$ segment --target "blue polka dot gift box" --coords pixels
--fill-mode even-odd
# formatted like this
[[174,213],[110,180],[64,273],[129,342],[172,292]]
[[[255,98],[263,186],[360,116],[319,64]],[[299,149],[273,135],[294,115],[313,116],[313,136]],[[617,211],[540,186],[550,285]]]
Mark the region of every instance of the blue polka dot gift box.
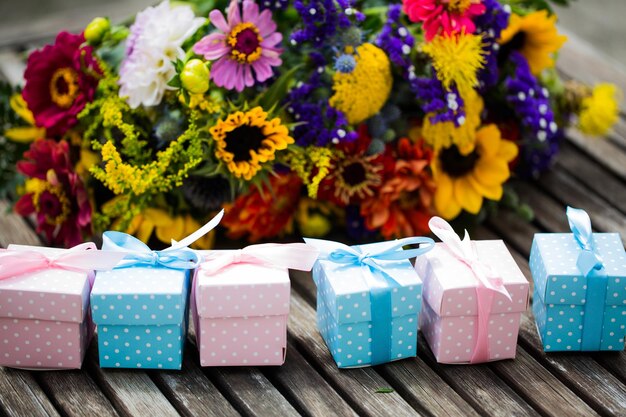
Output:
[[0,365],[11,367],[45,369],[65,369],[80,368],[86,351],[93,334],[94,327],[89,310],[89,294],[95,269],[111,269],[123,258],[117,254],[98,251],[94,243],[84,243],[68,250],[10,244],[7,250],[0,250]]
[[502,240],[471,241],[467,232],[462,240],[445,220],[434,216],[429,222],[430,230],[443,241],[436,244],[433,250],[416,260],[415,267],[424,280],[424,300],[420,320],[420,327],[438,363],[471,364],[506,359],[515,357],[521,315],[528,307],[529,284]]
[[191,305],[201,366],[257,366],[280,365],[284,363],[287,344],[287,326],[290,297],[290,284],[288,268],[306,271],[310,271],[318,255],[317,249],[303,243],[287,244],[262,244],[248,246],[240,250],[202,252],[205,259],[195,272]]
[[184,347],[187,331],[188,303],[190,283],[190,272],[200,264],[201,254],[186,247],[215,227],[223,215],[223,211],[211,221],[188,237],[161,251],[152,251],[144,243],[129,235],[119,232],[104,232],[102,249],[127,253],[117,267],[111,270],[97,273],[91,296],[92,317],[97,325],[100,367],[127,368],[181,369]]
[[[305,238],[305,242],[321,251],[312,272],[317,288],[317,322],[318,328],[339,368],[364,367],[416,356],[418,317],[421,305],[422,281],[413,269],[409,259],[423,254],[432,249],[434,242],[429,238],[416,237],[365,245],[349,246],[336,242]],[[403,250],[404,245],[423,245],[419,248]]]
[[533,309],[539,334],[545,351],[623,351],[626,332],[626,256],[619,233],[592,233],[590,218],[585,211],[568,207],[567,215],[572,233],[553,233],[535,234],[531,250],[530,266],[535,286],[533,301]]

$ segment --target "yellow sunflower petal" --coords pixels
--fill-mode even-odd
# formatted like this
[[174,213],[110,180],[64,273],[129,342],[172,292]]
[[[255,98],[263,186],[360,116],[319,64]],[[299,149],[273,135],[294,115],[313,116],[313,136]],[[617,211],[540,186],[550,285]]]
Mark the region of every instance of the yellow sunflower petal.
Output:
[[9,104],[13,111],[17,114],[26,122],[32,125],[35,125],[34,117],[32,113],[28,108],[27,104],[23,97],[21,93],[17,93],[11,96]]
[[467,177],[469,181],[477,192],[481,194],[484,197],[492,200],[499,201],[502,197],[503,192],[503,188],[501,184],[487,185],[482,183],[475,178],[473,174]]
[[518,154],[519,150],[517,146],[514,142],[507,140],[500,140],[500,147],[497,153],[497,158],[510,162],[516,158]]
[[471,184],[467,177],[462,177],[454,180],[454,197],[461,207],[470,213],[474,214],[478,214],[482,205],[483,198]]
[[461,207],[454,198],[453,189],[453,183],[450,177],[444,174],[442,174],[437,176],[436,183],[437,181],[437,187],[434,198],[434,204],[437,211],[441,217],[449,220],[455,218],[461,212]]
[[136,231],[135,234],[137,238],[145,243],[147,243],[151,236],[155,228],[155,224],[151,221],[142,216],[143,218]]
[[485,158],[480,158],[475,167],[473,173],[475,179],[485,185],[495,185],[504,183],[509,178],[510,174],[508,164],[505,160],[496,158]]
[[184,237],[184,219],[178,215],[177,217],[173,218],[169,224],[157,225],[155,228],[155,234],[158,239],[163,243],[170,244],[172,240],[180,240]]
[[24,143],[28,143],[33,141],[39,138],[45,137],[45,129],[41,128],[33,127],[14,127],[6,130],[4,134],[6,138],[16,142]]
[[476,140],[479,147],[480,147],[481,157],[488,157],[495,156],[498,151],[500,146],[501,138],[500,132],[497,126],[493,124],[490,124],[479,129],[476,133]]

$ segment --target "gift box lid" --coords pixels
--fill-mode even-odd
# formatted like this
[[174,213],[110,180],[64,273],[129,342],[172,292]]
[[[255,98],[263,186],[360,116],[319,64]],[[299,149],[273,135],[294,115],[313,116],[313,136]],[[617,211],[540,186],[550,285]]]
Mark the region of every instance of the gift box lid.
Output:
[[[197,269],[195,278],[196,296],[196,305],[199,316],[205,318],[221,318],[284,315],[289,313],[290,287],[288,268],[264,264],[238,263],[226,267],[213,274],[208,273],[201,268]],[[232,251],[224,250],[214,250],[212,251],[200,251],[206,259]]]
[[[577,259],[581,250],[572,233],[540,233],[534,235],[533,246],[531,252],[530,266],[538,293],[546,304],[558,304],[581,305],[586,303],[587,278],[583,277],[577,266]],[[616,233],[592,233],[608,278],[605,305],[626,305],[626,255],[620,235]]]
[[[83,321],[89,305],[90,277],[94,276],[89,273],[72,271],[58,268],[50,268],[22,274],[11,278],[0,280],[0,317],[6,317],[18,319],[48,320],[79,323]],[[53,256],[62,253],[67,250],[53,248],[19,245],[8,245],[8,249],[16,251],[35,251]]]
[[[314,269],[313,276],[317,286],[324,296],[328,309],[339,325],[344,324],[367,321],[371,321],[371,314],[370,287],[361,266],[348,266],[319,258]],[[385,272],[393,278],[401,286],[391,289],[392,317],[398,317],[410,314],[418,314],[421,308],[422,281],[411,265],[410,260],[377,260],[377,263],[384,267]],[[366,252],[371,250],[376,251],[396,245],[395,240],[362,245],[351,246]],[[321,275],[325,276],[325,282],[321,281]],[[373,272],[378,275],[382,272]]]
[[91,294],[92,316],[97,325],[156,325],[179,324],[185,320],[189,283],[189,270],[144,266],[132,267],[118,268],[108,271],[98,271]]
[[[416,260],[415,268],[424,280],[424,289],[423,294],[425,302],[441,317],[458,316],[474,316],[478,314],[478,305],[475,290],[477,286],[477,280],[470,268],[454,256],[447,248],[445,243],[437,242],[433,250]],[[495,293],[491,313],[506,313],[523,312],[527,308],[529,293],[529,284],[502,240],[482,240],[472,242],[478,256],[479,260],[489,265],[503,280],[505,286],[511,297],[511,302],[503,294]]]

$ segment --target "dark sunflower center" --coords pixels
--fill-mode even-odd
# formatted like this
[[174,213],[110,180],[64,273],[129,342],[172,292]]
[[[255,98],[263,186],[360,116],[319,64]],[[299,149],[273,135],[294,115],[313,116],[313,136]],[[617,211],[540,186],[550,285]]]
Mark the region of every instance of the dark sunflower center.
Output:
[[70,108],[79,92],[78,75],[72,68],[64,67],[56,70],[51,77],[49,86],[51,102],[62,108]]
[[226,140],[226,151],[234,154],[234,161],[237,162],[250,160],[250,150],[257,150],[260,148],[265,137],[262,132],[261,128],[255,126],[243,125],[226,134],[225,142]]
[[516,33],[510,41],[502,45],[498,53],[498,66],[502,67],[509,57],[512,52],[521,50],[524,46],[526,41],[527,36],[524,31],[520,31]]
[[343,178],[346,183],[351,186],[355,186],[362,183],[366,180],[366,169],[360,162],[354,162],[344,167],[342,175]]
[[455,145],[445,149],[440,152],[439,157],[443,171],[452,177],[461,177],[472,171],[480,157],[476,149],[467,155],[462,155],[459,151]]
[[237,35],[235,49],[247,55],[248,55],[255,51],[260,45],[258,37],[256,32],[252,29],[248,28],[243,30]]

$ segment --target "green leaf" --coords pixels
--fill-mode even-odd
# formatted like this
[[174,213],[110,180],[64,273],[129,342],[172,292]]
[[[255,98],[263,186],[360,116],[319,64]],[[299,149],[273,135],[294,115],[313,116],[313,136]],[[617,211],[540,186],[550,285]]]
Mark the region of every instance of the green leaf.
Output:
[[375,393],[391,393],[395,392],[395,390],[391,388],[387,387],[381,387],[376,390]]
[[286,95],[289,85],[295,74],[303,65],[297,65],[292,68],[283,74],[273,83],[271,87],[262,94],[258,96],[255,102],[256,105],[260,105],[263,109],[268,109],[281,102]]
[[179,75],[175,75],[167,84],[169,86],[176,88],[180,88],[182,87],[180,77]]

